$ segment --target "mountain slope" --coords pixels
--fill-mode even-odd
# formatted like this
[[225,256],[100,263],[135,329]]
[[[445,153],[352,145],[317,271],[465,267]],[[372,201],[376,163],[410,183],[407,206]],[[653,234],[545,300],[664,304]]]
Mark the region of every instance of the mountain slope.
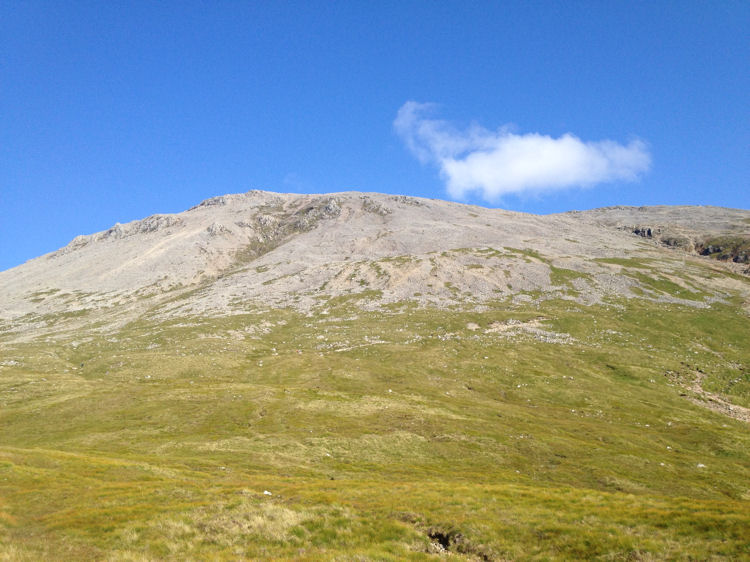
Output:
[[[746,285],[728,279],[705,280],[712,268],[686,251],[669,252],[634,232],[674,231],[701,240],[733,233],[750,237],[750,212],[715,208],[617,208],[549,216],[536,216],[431,200],[373,194],[346,193],[320,196],[281,195],[255,191],[244,194],[216,197],[178,215],[157,215],[89,236],[79,236],[64,248],[0,274],[0,319],[14,319],[13,330],[23,326],[22,316],[37,331],[50,315],[62,313],[94,321],[120,315],[129,320],[140,314],[230,313],[244,311],[260,302],[309,310],[327,298],[376,290],[378,297],[372,306],[406,300],[439,306],[477,304],[540,293],[542,298],[563,297],[594,304],[609,296],[642,296],[678,302],[723,298],[729,289],[745,291]],[[637,275],[623,274],[622,259],[629,260]],[[659,281],[676,284],[671,291],[654,290]],[[189,293],[188,305],[182,305],[180,295]],[[658,260],[658,268],[648,267],[648,260]]]
[[[712,208],[615,208],[537,217],[437,201],[359,193],[301,196],[253,192],[211,199],[184,213],[151,217],[74,240],[67,247],[0,274],[0,559],[183,560],[187,559],[424,560],[447,556],[460,560],[557,559],[741,559],[749,556],[750,502],[750,279],[742,262],[701,255],[701,240],[746,236],[750,211]],[[668,244],[675,231],[691,244]]]

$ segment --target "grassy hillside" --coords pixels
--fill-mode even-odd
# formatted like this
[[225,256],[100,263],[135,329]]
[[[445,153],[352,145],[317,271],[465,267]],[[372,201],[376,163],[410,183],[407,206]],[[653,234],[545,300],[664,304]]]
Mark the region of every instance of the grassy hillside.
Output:
[[4,345],[0,373],[0,560],[105,559],[111,560],[272,558],[394,560],[431,558],[445,549],[458,559],[701,559],[750,557],[750,436],[747,423],[707,408],[709,396],[750,407],[750,323],[738,303],[724,302],[703,309],[631,299],[590,307],[563,300],[521,305],[495,303],[482,312],[434,310],[404,303],[376,312],[363,312],[354,297],[331,300],[309,315],[287,310],[259,310],[231,317],[136,322],[114,335],[79,334],[57,341]]

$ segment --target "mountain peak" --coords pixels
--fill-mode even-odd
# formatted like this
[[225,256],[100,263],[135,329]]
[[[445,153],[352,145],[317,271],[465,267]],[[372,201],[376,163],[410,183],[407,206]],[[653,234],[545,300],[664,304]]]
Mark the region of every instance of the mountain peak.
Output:
[[[702,278],[705,259],[695,255],[706,249],[705,240],[750,238],[750,211],[704,207],[612,207],[581,212],[539,216],[435,200],[372,193],[282,194],[256,190],[210,198],[180,214],[158,214],[74,239],[62,249],[0,274],[1,319],[9,330],[24,329],[21,317],[82,311],[94,318],[113,314],[132,319],[142,314],[226,314],[261,305],[310,310],[331,298],[361,294],[369,295],[368,307],[409,300],[420,306],[480,306],[490,301],[561,298],[589,304],[612,298],[648,298],[704,307],[706,299],[724,299],[725,291]],[[681,289],[670,293],[656,290],[633,272],[650,271]],[[747,252],[740,242],[725,268],[739,274],[746,269]],[[181,305],[163,305],[179,298]]]

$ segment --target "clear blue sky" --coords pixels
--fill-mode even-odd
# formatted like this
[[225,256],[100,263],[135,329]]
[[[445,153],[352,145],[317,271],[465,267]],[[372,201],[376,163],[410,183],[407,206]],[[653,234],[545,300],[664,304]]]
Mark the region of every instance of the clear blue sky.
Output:
[[428,1],[264,2],[47,2],[6,0],[0,4],[0,271],[62,246],[75,236],[157,213],[179,212],[208,197],[258,188],[286,192],[376,191],[465,201],[537,213],[545,213],[618,204],[707,204],[750,209],[750,2],[515,1],[505,2]]

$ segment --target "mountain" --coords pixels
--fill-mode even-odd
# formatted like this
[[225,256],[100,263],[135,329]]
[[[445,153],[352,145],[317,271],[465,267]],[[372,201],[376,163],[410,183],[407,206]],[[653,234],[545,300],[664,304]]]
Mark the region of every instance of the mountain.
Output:
[[209,199],[180,214],[153,216],[72,240],[66,247],[0,274],[0,555],[7,559],[362,559],[422,559],[449,554],[458,559],[737,559],[750,555],[746,538],[750,523],[750,211],[711,207],[617,207],[539,216],[434,200],[369,193],[298,195],[253,191]]
[[[221,315],[242,312],[259,305],[309,310],[320,307],[328,298],[364,294],[370,308],[407,300],[426,306],[476,306],[504,300],[523,301],[538,292],[537,299],[564,298],[592,305],[610,297],[639,297],[672,302],[704,303],[705,299],[721,298],[725,290],[744,290],[745,284],[730,277],[721,281],[705,279],[707,268],[741,273],[750,267],[746,246],[733,262],[708,264],[692,255],[713,240],[750,240],[750,211],[703,207],[618,207],[545,216],[538,216],[433,200],[375,194],[290,195],[255,191],[211,198],[185,212],[173,215],[156,215],[88,236],[79,236],[62,249],[0,274],[0,315],[6,331],[44,332],[50,318],[56,327],[77,327],[103,321],[104,330],[115,317],[125,322],[140,316],[162,318],[191,314]],[[631,259],[636,272],[653,270],[655,277],[644,280],[617,262]],[[671,292],[654,288],[653,280],[676,284]],[[75,322],[59,322],[59,314],[75,316]],[[647,267],[648,260],[657,260],[658,268]],[[665,251],[665,244],[684,251]]]

